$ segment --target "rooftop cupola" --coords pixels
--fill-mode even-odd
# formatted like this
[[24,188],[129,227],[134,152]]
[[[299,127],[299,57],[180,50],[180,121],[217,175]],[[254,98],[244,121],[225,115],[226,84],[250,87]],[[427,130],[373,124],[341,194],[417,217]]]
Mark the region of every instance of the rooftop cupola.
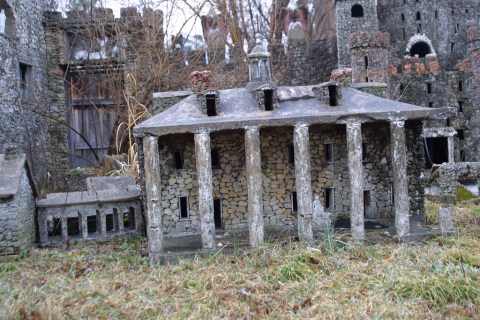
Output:
[[265,48],[260,45],[256,45],[248,55],[250,66],[249,64],[250,82],[263,81],[267,82],[271,81],[270,61],[270,54]]

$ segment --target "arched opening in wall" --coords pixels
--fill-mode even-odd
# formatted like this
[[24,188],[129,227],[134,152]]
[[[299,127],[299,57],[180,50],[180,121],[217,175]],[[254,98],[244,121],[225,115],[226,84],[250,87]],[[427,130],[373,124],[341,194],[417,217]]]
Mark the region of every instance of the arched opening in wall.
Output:
[[418,12],[416,14],[416,19],[417,21],[421,20],[421,14],[422,13]]
[[356,4],[352,6],[351,11],[351,17],[357,18],[364,17],[364,12],[363,8],[360,4]]
[[431,53],[431,49],[429,45],[425,42],[422,41],[418,42],[413,45],[412,46],[410,50],[410,56],[414,56],[417,55],[421,58],[422,58]]
[[4,0],[0,0],[0,34],[3,34],[9,37],[13,37],[16,36],[16,21],[15,16],[13,10],[8,3]]

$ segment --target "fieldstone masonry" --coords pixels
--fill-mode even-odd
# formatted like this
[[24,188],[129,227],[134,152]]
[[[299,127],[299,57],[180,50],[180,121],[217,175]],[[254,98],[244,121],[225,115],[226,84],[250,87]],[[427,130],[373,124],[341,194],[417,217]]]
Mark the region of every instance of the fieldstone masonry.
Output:
[[36,240],[36,230],[35,223],[36,217],[35,200],[36,192],[30,169],[25,154],[9,155],[0,154],[0,256],[9,255],[18,255],[24,253],[33,245]]

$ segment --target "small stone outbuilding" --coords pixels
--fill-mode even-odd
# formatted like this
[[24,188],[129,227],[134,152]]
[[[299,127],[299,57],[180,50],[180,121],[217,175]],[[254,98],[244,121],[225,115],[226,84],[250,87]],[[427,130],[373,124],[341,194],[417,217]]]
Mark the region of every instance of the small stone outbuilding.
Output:
[[21,254],[30,248],[36,240],[36,210],[35,206],[36,190],[30,167],[27,161],[25,154],[10,155],[0,154],[0,256],[13,255],[17,255]]
[[327,211],[334,217],[345,214],[350,216],[353,238],[364,239],[364,218],[394,218],[398,236],[402,237],[410,234],[409,216],[421,213],[423,209],[424,182],[421,176],[424,162],[423,158],[422,121],[426,119],[443,119],[451,115],[451,109],[431,109],[380,98],[334,81],[313,86],[279,87],[272,81],[268,52],[257,46],[250,55],[250,81],[246,87],[226,90],[208,90],[189,97],[135,127],[134,133],[143,149],[147,210],[147,229],[150,259],[155,262],[162,258],[164,235],[172,236],[200,234],[203,248],[207,250],[216,247],[215,229],[248,230],[250,245],[254,247],[264,242],[264,228],[283,228],[297,225],[299,238],[308,242],[313,240],[313,198],[318,197]]

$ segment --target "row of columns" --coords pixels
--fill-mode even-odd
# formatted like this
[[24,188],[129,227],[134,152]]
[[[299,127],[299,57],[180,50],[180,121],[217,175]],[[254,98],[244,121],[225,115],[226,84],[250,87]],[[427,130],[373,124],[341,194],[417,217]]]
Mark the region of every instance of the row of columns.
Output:
[[[245,127],[245,144],[248,196],[249,243],[253,247],[260,245],[264,242],[263,208],[263,193],[261,164],[260,127]],[[148,136],[144,140],[145,175],[148,225],[147,230],[150,257],[153,262],[160,259],[163,248],[161,194],[160,189],[161,181],[158,146],[158,137]],[[311,183],[309,128],[307,124],[300,123],[294,126],[294,141],[295,169],[298,211],[298,231],[300,239],[307,242],[313,241],[313,209]],[[201,231],[202,247],[206,249],[212,249],[216,247],[213,205],[213,192],[211,158],[210,135],[208,131],[199,131],[194,134],[196,157],[196,165],[198,184],[198,199]],[[351,187],[350,197],[351,209],[350,215],[352,230],[352,238],[357,239],[363,239],[365,235],[364,226],[364,182],[363,178],[361,122],[351,122],[346,124],[348,154],[349,176]],[[397,232],[400,237],[409,234],[409,204],[404,121],[390,121],[394,193],[395,201],[394,208]]]

